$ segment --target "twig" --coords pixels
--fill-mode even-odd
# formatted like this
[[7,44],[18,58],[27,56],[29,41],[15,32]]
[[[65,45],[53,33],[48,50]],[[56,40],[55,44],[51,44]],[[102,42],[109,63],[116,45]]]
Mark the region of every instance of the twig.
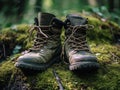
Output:
[[4,57],[6,57],[5,45],[3,43],[3,47]]
[[53,68],[53,73],[59,86],[59,88],[60,90],[64,90],[63,86],[61,82],[61,79],[60,78],[54,69]]

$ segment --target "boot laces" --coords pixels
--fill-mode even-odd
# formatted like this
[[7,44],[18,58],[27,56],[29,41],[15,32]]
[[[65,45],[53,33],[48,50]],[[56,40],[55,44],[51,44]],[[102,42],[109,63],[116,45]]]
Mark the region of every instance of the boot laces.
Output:
[[33,27],[29,30],[30,34],[30,38],[31,37],[34,30],[38,32],[37,33],[34,40],[34,44],[32,48],[28,49],[31,50],[40,50],[40,48],[44,46],[44,44],[48,43],[47,42],[48,37],[49,39],[48,35],[47,35],[43,32],[41,28],[45,28],[50,29],[51,26],[37,26],[36,25],[32,26]]
[[64,54],[65,49],[65,45],[67,42],[69,46],[70,44],[70,48],[74,48],[73,54],[74,53],[76,53],[76,51],[89,51],[89,48],[87,44],[86,37],[86,33],[82,34],[83,33],[78,33],[75,31],[83,29],[84,30],[89,30],[94,28],[94,26],[92,25],[86,24],[86,25],[72,26],[70,25],[69,27],[71,31],[71,27],[72,29],[72,33],[68,36],[67,37],[66,42],[65,40],[64,45],[62,49],[61,58],[63,58],[63,60],[65,64],[69,64],[69,63],[65,61],[64,57],[65,55],[64,56],[65,52]]
[[[64,44],[68,43],[69,46],[70,44],[70,48],[74,48],[75,51],[89,51],[89,48],[87,44],[86,35],[86,30],[91,29],[95,28],[93,27],[95,26],[87,24],[85,25],[71,26],[69,27],[72,28],[72,32],[67,39]],[[83,32],[79,32],[79,33],[76,31],[80,30]]]

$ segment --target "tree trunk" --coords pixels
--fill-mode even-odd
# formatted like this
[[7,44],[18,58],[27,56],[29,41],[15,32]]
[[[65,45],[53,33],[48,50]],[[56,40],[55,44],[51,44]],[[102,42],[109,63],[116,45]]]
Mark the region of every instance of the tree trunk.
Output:
[[92,6],[97,6],[98,4],[96,0],[88,0],[89,4]]
[[114,10],[114,0],[108,0],[109,10],[111,12],[115,11]]

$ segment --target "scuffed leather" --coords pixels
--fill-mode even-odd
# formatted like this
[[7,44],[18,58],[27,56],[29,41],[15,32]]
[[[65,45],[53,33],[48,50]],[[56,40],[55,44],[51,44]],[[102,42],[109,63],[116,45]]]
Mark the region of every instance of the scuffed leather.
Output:
[[84,51],[79,51],[79,52],[72,50],[70,51],[69,51],[67,55],[68,55],[70,65],[71,64],[76,64],[78,62],[87,61],[91,60],[89,61],[96,61],[97,58],[92,54]]
[[49,61],[53,56],[55,52],[56,49],[52,49],[42,48],[44,49],[40,49],[40,51],[38,51],[32,52],[34,51],[30,52],[29,52],[19,57],[18,60],[21,61],[28,63],[34,63],[32,64],[37,63],[35,64],[45,63]]

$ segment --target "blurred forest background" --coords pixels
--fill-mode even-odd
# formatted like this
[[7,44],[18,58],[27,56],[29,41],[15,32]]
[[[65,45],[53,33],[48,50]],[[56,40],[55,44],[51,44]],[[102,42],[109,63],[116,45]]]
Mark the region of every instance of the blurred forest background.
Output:
[[0,0],[0,28],[9,27],[16,24],[25,23],[32,24],[33,22],[33,18],[38,15],[37,14],[39,11],[43,12],[47,12],[55,14],[58,17],[64,17],[69,13],[79,12],[89,14],[95,14],[100,17],[103,18],[111,20],[117,22],[119,25],[120,23],[120,0]]
[[[24,87],[20,85],[25,85],[26,88],[32,88],[30,89],[23,89],[26,90],[58,90],[58,86],[56,81],[53,77],[53,73],[51,73],[53,69],[54,68],[60,77],[65,88],[65,90],[82,90],[84,89],[80,89],[84,85],[88,86],[86,90],[120,90],[120,0],[0,0],[0,90],[13,90],[12,87],[13,89],[16,85],[18,88],[18,83],[15,82],[19,82],[19,87]],[[58,18],[63,20],[64,21],[67,14],[74,13],[79,13],[89,19],[89,24],[94,26],[94,29],[90,30],[87,30],[87,39],[92,52],[96,55],[100,64],[100,68],[97,73],[93,75],[89,73],[88,75],[78,75],[68,70],[68,65],[64,64],[63,61],[58,64],[56,64],[51,67],[44,72],[32,75],[26,75],[24,76],[20,74],[22,76],[20,81],[17,80],[16,75],[19,77],[17,70],[14,66],[14,64],[19,56],[20,56],[22,51],[28,50],[32,45],[34,41],[34,37],[30,38],[29,31],[31,27],[31,24],[35,23],[34,22],[34,17],[36,17],[38,12],[47,12],[55,14]],[[62,31],[61,40],[64,41],[65,37],[64,32],[63,33]],[[14,89],[16,90],[22,90],[20,89]],[[7,88],[11,88],[11,89],[5,89]]]

